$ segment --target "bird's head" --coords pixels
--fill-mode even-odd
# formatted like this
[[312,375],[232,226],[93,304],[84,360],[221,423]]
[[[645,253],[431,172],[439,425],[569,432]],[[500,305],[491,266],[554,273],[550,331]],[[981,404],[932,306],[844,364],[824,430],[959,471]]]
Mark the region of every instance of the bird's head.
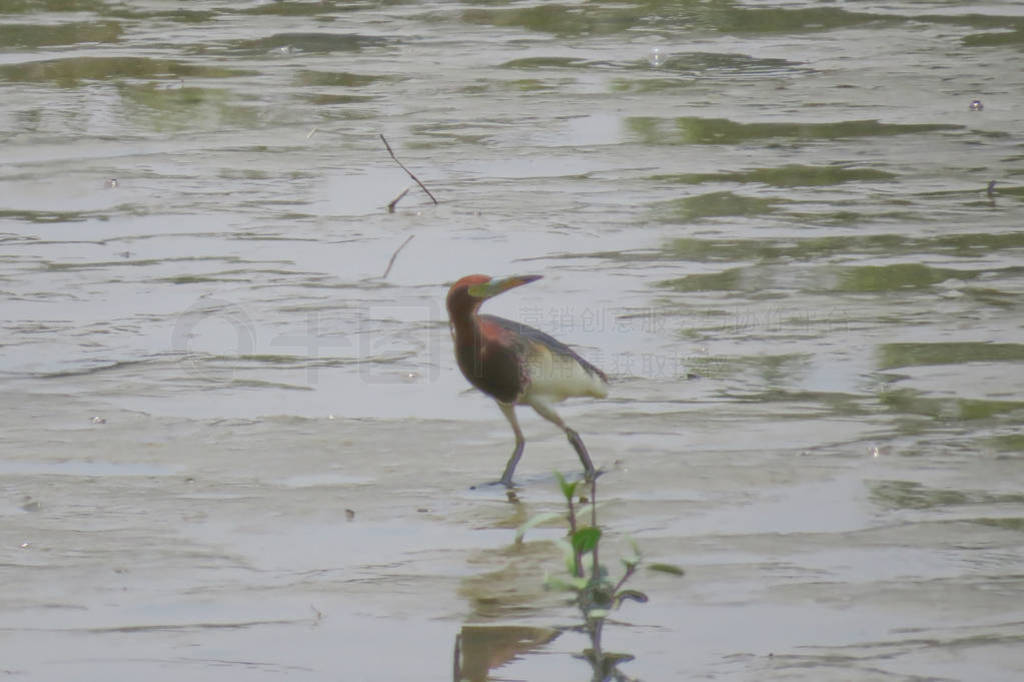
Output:
[[474,312],[484,301],[508,290],[540,279],[541,275],[531,275],[513,276],[496,280],[489,276],[480,274],[464,276],[449,288],[447,299],[447,306],[450,319],[454,320],[456,317]]

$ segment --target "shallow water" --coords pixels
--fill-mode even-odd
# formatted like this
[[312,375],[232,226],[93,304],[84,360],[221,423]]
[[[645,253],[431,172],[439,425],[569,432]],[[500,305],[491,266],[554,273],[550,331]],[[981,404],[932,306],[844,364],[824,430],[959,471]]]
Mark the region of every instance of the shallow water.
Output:
[[[469,272],[543,274],[545,279],[488,303],[488,310],[533,324],[572,344],[613,377],[612,396],[563,408],[600,466],[607,557],[626,552],[632,536],[650,559],[683,565],[684,579],[644,572],[633,581],[652,601],[625,607],[606,630],[606,646],[637,656],[624,670],[643,679],[1008,680],[1024,674],[1024,495],[1021,491],[1024,363],[1024,145],[1023,13],[1017,3],[511,3],[132,3],[74,0],[0,7],[0,429],[0,671],[14,679],[363,679],[450,679],[454,635],[485,642],[480,625],[520,626],[484,655],[496,680],[588,679],[573,631],[573,610],[542,586],[544,572],[560,570],[556,527],[533,529],[517,548],[513,528],[560,503],[551,470],[575,471],[575,454],[545,421],[523,414],[528,446],[518,472],[520,504],[479,483],[498,477],[512,439],[497,409],[467,386],[453,363],[443,304],[446,284]],[[388,155],[379,135],[441,201],[435,207]],[[386,205],[412,185],[392,214]]]

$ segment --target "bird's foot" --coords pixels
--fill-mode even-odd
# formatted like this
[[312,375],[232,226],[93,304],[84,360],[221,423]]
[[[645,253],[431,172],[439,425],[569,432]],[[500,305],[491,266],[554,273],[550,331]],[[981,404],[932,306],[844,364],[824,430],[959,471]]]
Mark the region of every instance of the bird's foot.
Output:
[[471,490],[476,490],[479,488],[490,488],[500,486],[504,486],[507,500],[512,503],[519,503],[520,501],[517,492],[518,488],[514,484],[508,481],[502,480],[493,481],[478,485],[469,486]]
[[598,468],[599,469],[593,469],[585,470],[583,480],[587,483],[591,483],[601,476],[607,473],[607,470]]
[[514,489],[517,487],[511,480],[499,479],[500,480],[491,481],[477,485],[470,486],[470,489],[487,488],[498,486],[503,486],[510,490]]

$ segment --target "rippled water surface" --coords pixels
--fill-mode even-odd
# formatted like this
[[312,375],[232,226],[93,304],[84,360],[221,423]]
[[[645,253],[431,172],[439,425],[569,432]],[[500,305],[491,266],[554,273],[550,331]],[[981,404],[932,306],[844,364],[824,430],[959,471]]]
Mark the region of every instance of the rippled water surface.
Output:
[[[632,536],[651,560],[683,565],[685,578],[643,572],[632,580],[652,600],[625,606],[606,628],[606,647],[636,656],[623,670],[643,680],[1009,680],[1024,677],[1024,77],[1024,10],[1018,2],[269,2],[0,2],[0,676],[12,679],[450,680],[454,637],[462,630],[468,679],[589,680],[571,606],[542,587],[545,572],[560,571],[557,527],[535,529],[516,547],[512,529],[537,513],[560,509],[553,471],[579,467],[563,436],[532,414],[521,415],[529,444],[517,473],[520,503],[481,483],[498,477],[513,440],[495,405],[469,389],[453,362],[443,303],[446,285],[469,272],[543,274],[544,279],[490,302],[487,309],[542,328],[574,346],[613,378],[608,400],[571,402],[562,411],[608,474],[601,478],[607,558],[626,552]],[[389,155],[381,137],[440,201],[436,207]],[[508,625],[512,642],[484,643],[478,625]]]

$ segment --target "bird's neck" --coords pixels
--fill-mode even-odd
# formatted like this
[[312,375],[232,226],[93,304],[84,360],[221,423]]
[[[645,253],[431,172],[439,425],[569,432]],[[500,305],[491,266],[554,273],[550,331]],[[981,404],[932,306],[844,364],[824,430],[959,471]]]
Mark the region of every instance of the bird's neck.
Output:
[[452,329],[457,342],[460,341],[467,342],[480,338],[480,323],[474,311],[468,314],[455,316],[452,320]]

